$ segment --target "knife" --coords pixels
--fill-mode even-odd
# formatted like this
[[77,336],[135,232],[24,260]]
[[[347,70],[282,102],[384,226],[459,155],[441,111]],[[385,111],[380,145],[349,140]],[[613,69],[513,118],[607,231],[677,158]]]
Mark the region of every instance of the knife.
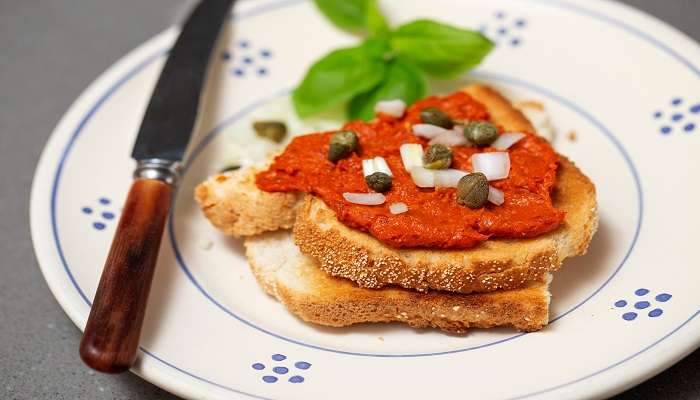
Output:
[[234,0],[202,0],[195,7],[183,26],[180,34],[170,52],[154,90],[142,122],[132,154],[137,163],[132,183],[103,270],[80,345],[80,356],[87,365],[96,370],[108,373],[119,373],[128,370],[136,359],[140,334],[163,231],[173,195],[180,177],[182,161],[195,125],[201,94],[213,48],[220,31]]

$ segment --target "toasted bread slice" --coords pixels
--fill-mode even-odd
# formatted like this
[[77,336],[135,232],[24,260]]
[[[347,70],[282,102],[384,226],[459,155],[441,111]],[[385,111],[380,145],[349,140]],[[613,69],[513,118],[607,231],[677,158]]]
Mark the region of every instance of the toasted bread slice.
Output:
[[276,193],[266,192],[258,189],[255,183],[255,174],[260,170],[255,168],[248,168],[214,175],[198,185],[195,191],[195,198],[203,211],[212,224],[228,235],[236,237],[253,235],[264,232],[291,228],[294,223],[297,206],[304,195],[300,193]]
[[[296,209],[304,195],[299,193],[273,193],[261,191],[255,184],[255,175],[261,168],[251,168],[214,175],[199,185],[195,191],[195,198],[212,224],[228,235],[236,237],[254,235],[264,232],[291,228],[294,222]],[[529,121],[503,97],[489,87],[481,85],[470,85],[463,90],[486,106],[494,121],[510,131],[535,130]]]
[[[552,198],[555,207],[568,213],[558,229],[535,238],[514,240],[498,239],[489,240],[473,249],[457,250],[394,249],[380,242],[368,234],[349,228],[337,220],[333,211],[317,198],[310,195],[299,209],[294,229],[295,240],[301,251],[316,258],[322,269],[333,275],[351,279],[363,287],[378,288],[392,284],[419,290],[434,289],[465,293],[517,288],[527,281],[540,279],[549,272],[557,270],[565,258],[584,254],[597,227],[597,205],[594,185],[571,161],[561,156],[556,186]],[[494,121],[508,131],[534,130],[529,121],[509,101],[489,87],[474,84],[464,90],[485,105]]]
[[550,295],[548,289],[548,278],[538,282],[528,282],[517,289],[474,294],[462,294],[434,291],[423,293],[400,288],[369,289],[359,287],[348,280],[330,276],[320,270],[314,259],[301,253],[294,244],[289,231],[279,231],[246,238],[245,243],[247,257],[255,276],[266,292],[275,297],[290,311],[303,320],[322,325],[338,327],[367,322],[402,322],[416,328],[433,327],[452,332],[461,333],[472,327],[485,328],[510,325],[521,331],[532,331],[539,330],[548,323],[548,310]]
[[[213,224],[229,235],[244,236],[295,226],[295,235],[301,250],[317,259],[322,269],[332,274],[354,280],[362,286],[376,288],[391,284],[422,290],[429,288],[466,293],[516,288],[528,281],[541,279],[548,272],[559,268],[564,258],[585,253],[589,242],[597,227],[597,210],[594,185],[571,162],[562,157],[553,200],[556,207],[567,212],[567,216],[559,229],[533,239],[503,240],[490,240],[471,250],[397,250],[384,245],[369,235],[349,228],[337,221],[333,213],[318,199],[300,194],[263,192],[256,187],[254,180],[254,170],[243,171],[213,176],[197,188],[195,197]],[[529,121],[506,99],[489,87],[474,84],[464,90],[487,107],[493,121],[510,131],[534,130]],[[301,212],[295,225],[294,218],[299,208]],[[309,198],[299,207],[304,196]]]
[[323,201],[313,196],[308,196],[297,212],[297,219],[293,229],[296,243],[302,252],[315,258],[323,270],[335,276],[351,279],[361,286],[369,288],[380,288],[386,285],[398,285],[419,290],[434,289],[465,293],[517,288],[527,281],[538,280],[550,272],[557,270],[565,258],[585,253],[591,238],[597,227],[597,218],[594,186],[568,159],[562,158],[558,174],[556,187],[552,197],[555,207],[568,213],[558,229],[534,238],[522,239],[491,239],[472,249],[464,250],[410,249],[396,249],[384,244],[368,234],[348,227],[336,219],[334,211],[327,207]]

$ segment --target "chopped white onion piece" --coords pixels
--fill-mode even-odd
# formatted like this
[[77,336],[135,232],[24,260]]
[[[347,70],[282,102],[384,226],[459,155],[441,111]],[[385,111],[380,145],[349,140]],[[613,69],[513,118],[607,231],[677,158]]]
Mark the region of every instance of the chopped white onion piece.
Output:
[[342,194],[343,198],[347,201],[351,203],[365,205],[378,205],[382,204],[386,201],[386,197],[380,193],[349,193],[347,192]]
[[458,185],[458,183],[462,177],[468,174],[467,172],[461,170],[455,169],[445,169],[443,170],[437,170],[434,172],[435,178],[434,182],[436,187],[445,187],[456,188]]
[[401,117],[404,113],[406,108],[405,102],[399,99],[391,100],[381,101],[377,102],[374,109],[375,113],[381,113],[397,118]]
[[484,174],[489,181],[507,178],[509,174],[510,166],[510,160],[508,152],[491,152],[489,153],[479,153],[472,155],[471,160],[473,172],[480,172]]
[[414,124],[412,130],[414,135],[430,139],[437,137],[437,136],[450,131],[439,126],[427,124]]
[[363,176],[366,177],[376,172],[375,164],[373,159],[364,159],[366,160],[362,160]]
[[499,136],[490,146],[500,150],[505,150],[525,137],[525,134],[518,132],[511,133],[504,133]]
[[386,161],[383,157],[375,157],[373,160],[375,171],[376,172],[381,172],[393,177],[393,174],[390,169]]
[[435,187],[435,171],[428,169],[418,166],[420,167],[415,167],[410,170],[412,180],[413,180],[416,186],[424,188]]
[[374,157],[376,158],[362,160],[363,176],[366,177],[373,174],[377,172],[381,172],[393,177],[393,174],[390,169],[388,165],[383,157]]
[[389,207],[390,212],[395,215],[398,214],[404,213],[408,211],[408,207],[405,203],[401,202],[397,202],[399,203],[392,203]]
[[500,190],[492,186],[489,186],[488,201],[492,202],[494,204],[498,205],[502,205],[504,202],[504,193]]
[[445,130],[447,131],[430,140],[428,144],[441,144],[447,146],[463,146],[470,145],[470,143],[463,134],[453,130]]
[[408,171],[415,167],[422,167],[423,163],[423,150],[421,144],[411,143],[407,143],[400,146],[400,153],[404,167]]

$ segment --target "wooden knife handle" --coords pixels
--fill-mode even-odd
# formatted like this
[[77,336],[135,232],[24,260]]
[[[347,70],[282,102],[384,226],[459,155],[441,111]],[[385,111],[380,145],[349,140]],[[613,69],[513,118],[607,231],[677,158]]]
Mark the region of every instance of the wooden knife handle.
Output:
[[169,184],[159,180],[145,179],[137,179],[132,184],[105,264],[80,346],[80,356],[87,365],[96,370],[108,373],[120,373],[129,369],[135,360],[147,302],[163,232],[170,206],[173,189]]

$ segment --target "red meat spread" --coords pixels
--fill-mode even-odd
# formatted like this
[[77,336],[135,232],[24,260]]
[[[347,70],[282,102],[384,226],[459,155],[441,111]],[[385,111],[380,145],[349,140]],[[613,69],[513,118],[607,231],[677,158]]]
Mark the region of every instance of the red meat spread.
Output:
[[[536,236],[557,228],[565,214],[554,208],[550,194],[555,183],[558,156],[546,141],[532,133],[525,132],[525,137],[508,149],[511,165],[509,177],[489,183],[504,192],[505,202],[501,205],[488,204],[478,210],[457,204],[455,188],[418,188],[402,164],[399,148],[403,143],[419,143],[426,147],[428,141],[412,134],[412,125],[420,122],[419,112],[426,107],[437,107],[455,120],[488,120],[489,116],[484,106],[465,93],[459,92],[445,97],[430,97],[416,103],[399,119],[382,116],[370,123],[358,121],[347,123],[343,129],[355,131],[359,139],[359,150],[334,164],[327,159],[330,138],[334,132],[317,133],[296,137],[266,170],[257,175],[256,184],[262,190],[270,192],[285,192],[300,191],[316,195],[335,211],[338,219],[348,226],[369,233],[380,241],[397,248],[422,247],[426,248],[463,249],[472,247],[491,238],[523,238]],[[344,192],[360,193],[371,192],[364,179],[361,160],[377,156],[384,157],[394,175],[391,189],[387,192],[385,204],[370,206],[350,203],[341,196]],[[452,168],[471,171],[470,157],[475,153],[497,151],[492,148],[454,146]],[[393,216],[388,207],[398,202],[406,203],[409,211]]]

